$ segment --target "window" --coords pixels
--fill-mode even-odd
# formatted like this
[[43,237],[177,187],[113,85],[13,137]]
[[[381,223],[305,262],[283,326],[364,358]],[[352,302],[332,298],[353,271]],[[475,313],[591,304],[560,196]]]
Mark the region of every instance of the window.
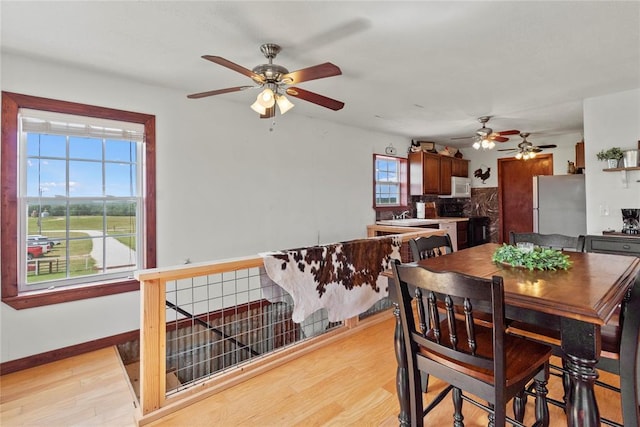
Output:
[[407,205],[407,160],[403,158],[374,154],[374,208],[394,207],[395,208]]
[[134,270],[155,267],[155,203],[153,199],[155,168],[154,150],[155,117],[147,115],[27,96],[3,92],[2,177],[3,184],[2,217],[7,219],[2,230],[2,300],[17,308],[23,308],[138,289],[138,283],[131,278]]

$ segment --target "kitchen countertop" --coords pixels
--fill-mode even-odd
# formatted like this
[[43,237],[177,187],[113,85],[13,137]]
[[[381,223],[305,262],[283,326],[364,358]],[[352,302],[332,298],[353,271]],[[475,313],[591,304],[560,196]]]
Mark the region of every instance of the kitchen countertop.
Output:
[[413,226],[394,226],[373,224],[367,226],[367,237],[375,237],[377,232],[396,234],[400,234],[411,233],[418,231],[426,233],[430,232],[434,235],[444,235],[446,231],[438,228],[425,228]]
[[442,224],[447,223],[468,221],[470,218],[462,217],[438,217],[436,218],[432,218],[420,219],[414,218],[391,220],[382,220],[376,221],[376,225],[388,226],[407,227],[422,227],[432,225]]

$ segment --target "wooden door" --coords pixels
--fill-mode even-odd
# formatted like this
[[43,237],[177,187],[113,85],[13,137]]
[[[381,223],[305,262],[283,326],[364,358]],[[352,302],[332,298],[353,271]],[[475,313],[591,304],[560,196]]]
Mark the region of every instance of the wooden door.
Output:
[[539,154],[534,159],[524,160],[519,160],[515,158],[508,158],[498,159],[498,197],[500,225],[499,230],[499,243],[508,242],[510,231],[521,232],[533,232],[533,176],[540,175],[553,175],[553,154]]

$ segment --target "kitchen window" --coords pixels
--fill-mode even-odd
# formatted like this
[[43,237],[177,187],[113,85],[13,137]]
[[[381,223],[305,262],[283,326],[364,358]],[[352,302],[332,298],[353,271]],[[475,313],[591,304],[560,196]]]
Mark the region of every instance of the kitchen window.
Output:
[[132,277],[134,270],[155,267],[155,203],[153,199],[155,168],[154,150],[155,120],[154,116],[3,92],[2,175],[3,186],[2,215],[6,220],[2,232],[2,300],[17,309],[135,290],[140,286]]
[[374,186],[373,190],[374,196],[374,208],[384,210],[383,208],[395,208],[402,207],[407,205],[407,159],[404,158],[374,154],[374,177],[373,182]]

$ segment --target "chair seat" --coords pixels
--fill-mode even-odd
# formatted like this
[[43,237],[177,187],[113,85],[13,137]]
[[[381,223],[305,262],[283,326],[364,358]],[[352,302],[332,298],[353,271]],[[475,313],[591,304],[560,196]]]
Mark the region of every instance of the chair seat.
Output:
[[[505,374],[507,387],[523,380],[531,371],[544,364],[550,357],[552,350],[549,346],[512,335],[507,335],[504,341],[507,363]],[[424,356],[453,369],[459,369],[463,366],[465,374],[490,384],[494,383],[493,371],[468,365],[421,347],[418,351]],[[478,355],[490,358],[493,353],[493,335],[491,329],[476,323],[475,331]],[[459,341],[458,347],[470,352],[468,348],[466,331],[464,321],[456,320],[456,330]],[[446,340],[449,335],[448,321],[444,320],[440,324],[442,337]],[[431,337],[430,332],[426,334]]]

